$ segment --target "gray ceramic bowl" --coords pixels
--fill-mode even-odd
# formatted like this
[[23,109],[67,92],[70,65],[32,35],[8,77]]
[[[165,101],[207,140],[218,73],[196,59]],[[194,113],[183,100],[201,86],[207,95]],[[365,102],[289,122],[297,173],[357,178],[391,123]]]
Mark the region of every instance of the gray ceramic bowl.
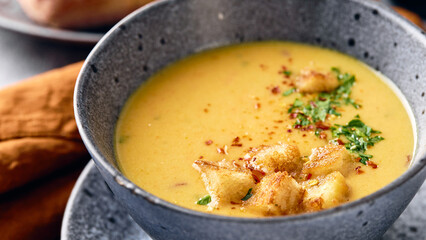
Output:
[[[374,239],[380,237],[399,216],[413,197],[426,177],[426,96],[426,34],[377,2],[364,0],[192,0],[167,0],[150,4],[127,17],[111,30],[98,44],[87,59],[76,85],[75,98],[75,113],[79,130],[86,145],[106,181],[118,200],[123,204],[137,223],[155,239]],[[158,198],[138,187],[121,174],[117,167],[113,146],[114,128],[122,107],[130,95],[151,75],[168,64],[188,55],[208,48],[248,41],[257,41],[270,39],[297,41],[334,49],[353,56],[379,70],[395,82],[406,97],[414,113],[418,138],[414,163],[406,173],[384,188],[362,199],[328,210],[314,213],[283,217],[254,219],[218,216],[193,211],[172,204]]]

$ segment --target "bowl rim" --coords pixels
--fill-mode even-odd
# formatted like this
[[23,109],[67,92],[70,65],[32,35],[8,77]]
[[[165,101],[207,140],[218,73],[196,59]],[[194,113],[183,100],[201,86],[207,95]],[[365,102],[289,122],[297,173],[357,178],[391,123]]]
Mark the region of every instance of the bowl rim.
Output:
[[[180,1],[178,0],[159,0],[150,3],[135,11],[124,18],[108,31],[92,50],[85,61],[76,82],[73,99],[74,113],[78,129],[84,144],[91,155],[95,163],[107,171],[113,178],[116,183],[125,188],[132,194],[143,198],[152,204],[178,213],[210,220],[234,222],[252,223],[291,222],[309,220],[338,214],[350,209],[365,204],[374,204],[376,199],[392,191],[420,173],[426,167],[426,151],[419,152],[419,140],[414,148],[415,153],[412,159],[417,161],[413,164],[400,176],[387,185],[372,193],[364,197],[338,206],[333,208],[311,213],[303,213],[294,215],[256,218],[248,217],[240,217],[220,215],[207,213],[186,208],[169,202],[158,197],[139,187],[126,177],[115,167],[105,159],[95,144],[92,144],[90,135],[84,128],[79,106],[82,99],[79,89],[83,87],[85,73],[90,69],[91,61],[102,47],[110,41],[110,36],[116,33],[122,25],[129,23],[139,15],[151,9],[165,4]],[[365,0],[348,0],[373,10],[380,10],[381,16],[400,26],[405,32],[422,43],[426,50],[426,33],[421,29],[417,27],[406,19],[394,12],[391,8],[380,2]],[[418,131],[419,125],[415,123],[416,131]]]

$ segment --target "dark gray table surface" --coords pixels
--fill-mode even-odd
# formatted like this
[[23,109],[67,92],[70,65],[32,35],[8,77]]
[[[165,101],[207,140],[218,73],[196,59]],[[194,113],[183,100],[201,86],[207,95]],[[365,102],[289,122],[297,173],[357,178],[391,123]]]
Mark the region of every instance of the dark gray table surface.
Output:
[[[4,30],[0,30],[0,88],[4,87],[36,74],[71,63],[82,60],[88,55],[92,47],[90,46],[79,46],[43,40],[11,32]],[[423,184],[421,189],[405,211],[389,231],[385,234],[384,239],[426,239],[426,184]]]
[[65,66],[65,65],[85,59],[93,46],[82,45],[78,46],[64,43],[59,43],[36,38],[0,29],[0,88],[34,75],[57,67]]

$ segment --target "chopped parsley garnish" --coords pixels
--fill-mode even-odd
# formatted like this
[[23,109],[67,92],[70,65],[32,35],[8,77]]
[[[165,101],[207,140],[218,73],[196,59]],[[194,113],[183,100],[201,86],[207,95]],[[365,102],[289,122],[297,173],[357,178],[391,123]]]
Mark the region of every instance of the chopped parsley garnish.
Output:
[[248,191],[248,192],[245,197],[240,200],[245,201],[246,201],[251,198],[253,194],[252,193],[252,189],[251,187]]
[[295,92],[296,90],[296,88],[292,88],[284,92],[283,93],[282,95],[284,96],[288,96]]
[[[376,135],[382,132],[373,129],[365,124],[359,119],[359,115],[358,115],[346,125],[341,125],[335,124],[335,126],[331,127],[333,137],[336,138],[343,136],[347,139],[343,142],[347,150],[352,153],[357,154],[361,163],[367,166],[367,163],[373,156],[365,153],[368,148],[385,139],[383,137]],[[337,139],[332,141],[333,143],[338,144]]]
[[[294,126],[296,128],[308,129],[306,127],[311,126],[309,129],[314,129],[317,137],[321,131],[326,129],[316,127],[314,126],[325,121],[329,115],[341,116],[341,114],[335,110],[343,104],[349,104],[357,109],[361,106],[350,98],[351,89],[355,82],[355,76],[347,73],[342,74],[338,68],[332,68],[332,72],[336,73],[340,85],[336,89],[331,92],[321,92],[313,99],[306,103],[297,98],[288,110],[291,118],[296,119]],[[286,96],[291,94],[290,90],[295,91],[291,89],[282,94]],[[287,92],[290,93],[286,95]]]
[[290,77],[292,73],[292,72],[288,70],[284,70],[283,73],[285,76]]
[[211,201],[211,196],[209,195],[207,195],[203,197],[198,200],[197,203],[199,205],[206,205],[210,203]]

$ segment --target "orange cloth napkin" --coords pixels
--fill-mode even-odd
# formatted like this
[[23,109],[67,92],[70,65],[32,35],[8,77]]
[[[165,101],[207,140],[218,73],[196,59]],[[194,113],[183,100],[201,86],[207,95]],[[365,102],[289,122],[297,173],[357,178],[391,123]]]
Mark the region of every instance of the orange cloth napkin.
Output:
[[78,133],[73,113],[73,91],[76,79],[82,64],[81,62],[42,74],[0,91],[0,194],[53,172],[70,164],[82,157],[86,157],[87,153]]
[[29,185],[16,191],[9,192],[8,194],[0,198],[0,239],[5,240],[30,240],[41,239],[45,240],[54,239],[59,239],[62,219],[69,196],[76,180],[80,172],[80,168],[71,171],[67,171],[43,180]]
[[67,200],[83,163],[90,158],[79,136],[73,113],[73,91],[77,77],[82,65],[82,61],[68,66],[41,74],[0,91],[0,239],[51,239],[59,236],[60,225]]
[[416,25],[421,28],[424,28],[424,25],[422,20],[420,16],[410,11],[400,7],[394,6],[393,5],[393,9],[398,13],[407,19],[412,22]]

